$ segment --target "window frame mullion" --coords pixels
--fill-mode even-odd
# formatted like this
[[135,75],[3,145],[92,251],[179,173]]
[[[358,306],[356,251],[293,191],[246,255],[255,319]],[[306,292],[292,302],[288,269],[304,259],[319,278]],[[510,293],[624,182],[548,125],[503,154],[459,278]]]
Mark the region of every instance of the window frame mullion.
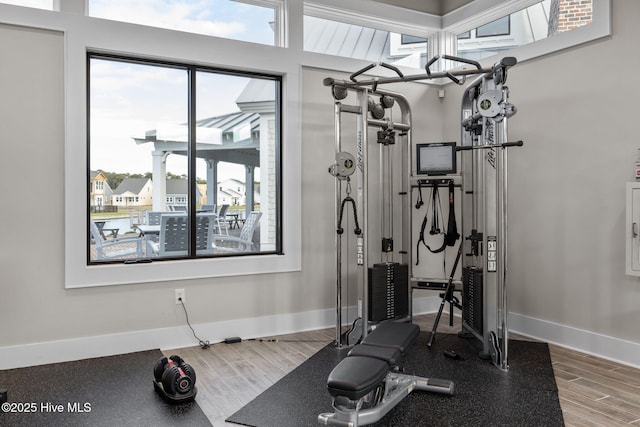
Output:
[[187,202],[189,218],[189,225],[188,229],[189,239],[189,247],[188,256],[194,259],[197,255],[196,228],[196,216],[197,182],[195,177],[196,171],[196,156],[197,152],[196,139],[196,79],[196,68],[193,66],[187,66],[188,78],[188,147],[187,152],[188,166],[187,170],[188,180],[188,198]]

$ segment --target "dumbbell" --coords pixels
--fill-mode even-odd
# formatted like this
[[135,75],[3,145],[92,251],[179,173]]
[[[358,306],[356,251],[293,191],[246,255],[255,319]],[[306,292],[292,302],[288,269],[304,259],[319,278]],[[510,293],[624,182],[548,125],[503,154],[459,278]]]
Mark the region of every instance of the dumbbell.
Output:
[[154,368],[154,377],[157,383],[161,383],[165,392],[172,395],[179,394],[186,394],[192,391],[195,385],[196,379],[196,374],[192,367],[188,364],[178,355],[173,355],[168,358],[163,356],[157,363]]

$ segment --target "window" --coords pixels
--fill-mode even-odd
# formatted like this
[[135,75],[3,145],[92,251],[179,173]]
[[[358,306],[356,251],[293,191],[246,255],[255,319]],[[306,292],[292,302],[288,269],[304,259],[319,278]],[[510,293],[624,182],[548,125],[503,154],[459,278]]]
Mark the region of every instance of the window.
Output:
[[426,38],[408,35],[327,19],[306,15],[304,15],[304,50],[312,52],[365,60],[415,68],[423,68],[427,61],[427,42]]
[[508,35],[511,33],[510,28],[510,16],[506,16],[484,25],[476,28],[476,37],[492,37],[497,36]]
[[132,1],[128,0],[89,0],[89,16],[188,32],[269,45],[280,45],[281,11],[281,1],[261,1],[259,5],[251,2],[231,0],[210,0],[205,2],[196,0]]
[[[466,58],[477,60],[498,54],[503,54],[507,50],[527,45],[565,33],[593,23],[594,17],[593,0],[543,0],[524,8],[467,31],[459,32],[457,36],[457,55]],[[525,59],[522,55],[518,55],[520,60]],[[553,45],[553,39],[548,45]]]
[[402,33],[400,42],[404,45],[419,43],[427,43],[427,39],[425,38],[403,34]]
[[[154,260],[273,253],[281,253],[280,220],[280,143],[279,139],[280,77],[251,74],[180,64],[156,62],[93,53],[89,55],[89,170],[99,170],[113,186],[114,203],[119,209],[108,214],[89,209],[89,228],[99,221],[105,229],[115,229],[126,238],[99,240],[94,234],[88,243],[88,264],[149,259]],[[238,189],[246,187],[246,194],[233,193],[234,206],[226,211],[226,216],[218,216],[217,212],[200,212],[200,204],[223,206],[224,199],[218,183],[231,180]],[[234,229],[224,226],[228,218],[233,218]]]

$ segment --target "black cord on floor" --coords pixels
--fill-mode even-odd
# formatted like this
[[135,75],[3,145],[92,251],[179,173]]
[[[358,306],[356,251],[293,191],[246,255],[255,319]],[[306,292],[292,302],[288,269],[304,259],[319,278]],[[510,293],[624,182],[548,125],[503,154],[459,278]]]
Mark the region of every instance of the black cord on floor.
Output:
[[[188,313],[185,305],[182,299],[179,300],[184,311],[187,324],[191,330],[195,338],[198,342],[201,348],[206,349],[210,348],[211,345],[209,340],[203,340],[198,337],[190,323]],[[287,342],[292,343],[301,342],[299,343],[305,342],[314,343],[312,342],[323,343],[327,343],[331,340],[294,340],[272,339],[263,339],[257,338],[255,339],[247,339],[241,341],[247,341],[270,342]]]
[[210,346],[210,342],[207,340],[203,340],[198,337],[195,332],[189,321],[188,313],[185,305],[182,299],[180,298],[179,300],[185,313],[186,321],[194,336],[199,343],[202,349],[208,349]]
[[272,339],[261,339],[257,338],[255,339],[248,339],[244,341],[248,341],[269,342],[288,342],[290,343],[307,342],[328,343],[332,340],[294,340]]

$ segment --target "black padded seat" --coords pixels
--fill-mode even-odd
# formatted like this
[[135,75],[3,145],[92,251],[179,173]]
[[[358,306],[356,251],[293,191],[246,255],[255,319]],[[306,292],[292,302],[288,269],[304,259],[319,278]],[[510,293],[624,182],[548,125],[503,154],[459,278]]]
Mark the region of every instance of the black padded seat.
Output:
[[377,328],[367,335],[362,342],[362,344],[383,347],[395,348],[404,353],[416,340],[420,332],[419,327],[415,324],[395,322],[386,322],[378,325]]
[[398,348],[374,346],[365,344],[360,344],[351,349],[348,355],[349,357],[354,356],[358,356],[371,357],[385,361],[392,367],[397,365],[402,353]]
[[329,392],[333,397],[344,396],[352,400],[357,400],[363,397],[375,389],[378,385],[382,383],[389,370],[388,362],[377,358],[358,356],[349,356],[342,360],[332,371],[329,376],[327,383],[327,387]]

